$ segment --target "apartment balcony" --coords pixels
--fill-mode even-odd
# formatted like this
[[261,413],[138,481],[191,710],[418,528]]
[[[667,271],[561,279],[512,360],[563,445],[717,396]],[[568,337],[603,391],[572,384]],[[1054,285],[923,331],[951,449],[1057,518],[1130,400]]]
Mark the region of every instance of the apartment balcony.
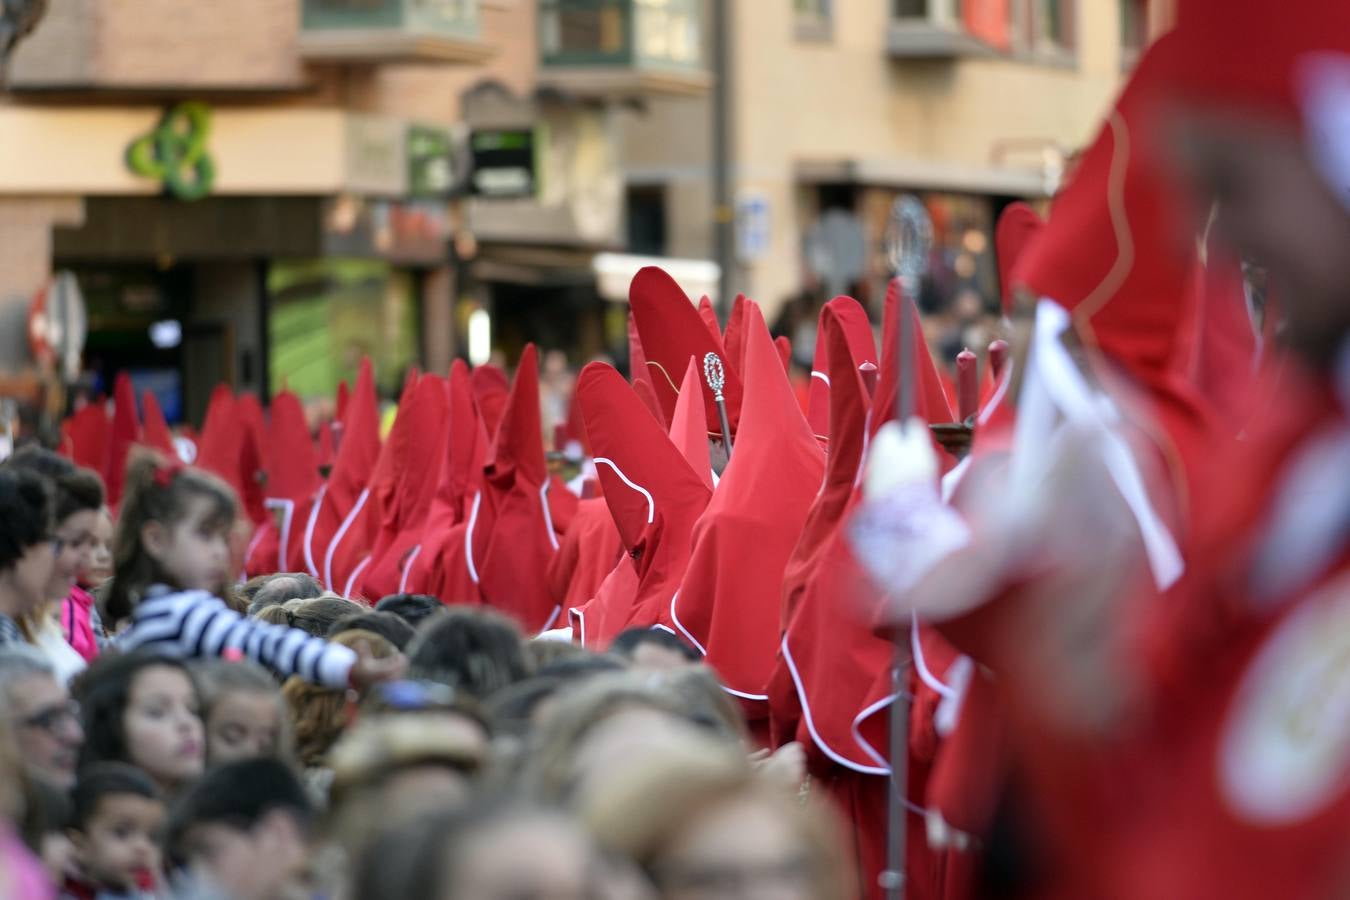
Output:
[[[890,57],[900,60],[952,60],[968,57],[985,57],[994,55],[1006,49],[1009,29],[1007,14],[1008,3],[988,0],[892,0],[888,42]],[[997,16],[998,10],[1003,10],[1002,21]]]
[[704,31],[703,0],[539,0],[540,84],[581,96],[623,99],[657,95],[699,95],[705,93],[712,82],[702,54]]
[[457,64],[477,64],[491,56],[492,50],[480,37],[478,0],[303,0],[299,48],[301,56],[308,61],[347,63],[431,62]]

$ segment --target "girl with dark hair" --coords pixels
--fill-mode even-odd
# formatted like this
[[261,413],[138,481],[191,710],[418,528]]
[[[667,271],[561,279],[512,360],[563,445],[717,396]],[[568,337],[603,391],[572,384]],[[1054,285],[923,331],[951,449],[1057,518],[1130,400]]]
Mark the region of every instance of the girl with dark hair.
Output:
[[80,705],[86,737],[80,760],[81,768],[100,762],[125,762],[144,770],[169,798],[203,772],[205,757],[204,729],[199,696],[195,682],[183,661],[143,651],[125,654],[110,652],[101,656],[75,681],[73,695]]
[[53,507],[50,488],[43,478],[31,472],[0,468],[0,508],[6,511],[0,518],[0,646],[27,641],[17,622],[45,602],[55,563],[55,554],[51,536]]
[[284,676],[298,675],[307,681],[335,688],[362,687],[401,675],[402,659],[376,660],[367,651],[331,644],[297,629],[271,625],[242,616],[221,601],[230,580],[229,536],[235,517],[235,498],[229,487],[210,474],[169,461],[149,450],[136,453],[128,466],[114,547],[114,572],[106,604],[106,623],[127,628],[117,641],[125,650],[145,646],[174,657],[244,655]]

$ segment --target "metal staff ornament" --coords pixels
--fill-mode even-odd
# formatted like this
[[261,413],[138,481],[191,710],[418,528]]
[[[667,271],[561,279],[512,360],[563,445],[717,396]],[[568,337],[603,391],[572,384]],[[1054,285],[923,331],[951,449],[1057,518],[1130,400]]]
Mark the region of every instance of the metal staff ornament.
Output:
[[725,385],[725,372],[723,363],[716,353],[710,352],[704,355],[703,364],[705,381],[712,392],[717,407],[728,459],[732,451],[732,440],[727,409],[723,392]]
[[[933,241],[932,221],[922,202],[914,195],[902,195],[893,203],[886,234],[886,246],[889,260],[900,283],[897,311],[898,324],[896,417],[902,429],[907,429],[914,412],[914,362],[911,358],[913,336],[909,304],[913,303],[928,267]],[[889,731],[892,794],[888,808],[887,870],[881,874],[880,884],[889,900],[904,900],[907,885],[905,860],[908,790],[909,707],[905,675],[911,665],[911,628],[897,628],[893,669],[894,698],[890,712]]]

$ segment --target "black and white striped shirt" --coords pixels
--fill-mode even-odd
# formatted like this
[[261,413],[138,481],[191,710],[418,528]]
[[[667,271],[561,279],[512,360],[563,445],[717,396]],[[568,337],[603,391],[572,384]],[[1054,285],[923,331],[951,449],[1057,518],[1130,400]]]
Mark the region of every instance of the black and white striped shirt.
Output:
[[135,607],[130,628],[118,638],[117,645],[128,650],[145,647],[179,658],[216,657],[234,649],[283,676],[298,675],[308,682],[333,688],[345,688],[358,655],[349,648],[314,637],[299,629],[265,623],[243,617],[206,591],[171,592],[155,588]]
[[6,615],[0,613],[0,647],[11,644],[28,643],[14,620]]

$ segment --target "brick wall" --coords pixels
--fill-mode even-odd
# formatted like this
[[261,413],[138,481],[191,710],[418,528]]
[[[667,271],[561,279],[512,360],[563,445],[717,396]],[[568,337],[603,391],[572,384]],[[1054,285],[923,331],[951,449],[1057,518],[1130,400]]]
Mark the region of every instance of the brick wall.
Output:
[[299,29],[299,0],[228,0],[219,3],[200,0],[51,0],[47,16],[16,54],[11,79],[13,88],[96,85],[101,88],[156,88],[281,89],[300,86],[304,80],[295,47]]

